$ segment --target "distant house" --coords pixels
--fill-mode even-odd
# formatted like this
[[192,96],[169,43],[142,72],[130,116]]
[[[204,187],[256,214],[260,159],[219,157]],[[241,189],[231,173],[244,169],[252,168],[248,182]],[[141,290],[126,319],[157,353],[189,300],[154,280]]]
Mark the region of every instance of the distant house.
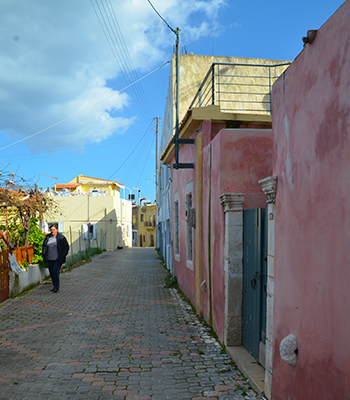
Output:
[[140,205],[133,204],[133,232],[137,232],[137,236],[133,237],[133,246],[138,247],[156,247],[156,203],[149,203],[141,200]]
[[83,175],[79,175],[67,184],[57,184],[51,188],[60,194],[69,193],[77,194],[88,193],[94,196],[118,196],[118,193],[120,193],[120,188],[124,187],[123,185],[115,181],[101,179],[99,178],[95,178]]
[[88,247],[97,247],[111,251],[124,247],[132,247],[132,202],[121,198],[120,191],[124,186],[117,182],[83,175],[79,175],[70,182],[62,184],[56,184],[52,189],[51,195],[55,195],[55,200],[59,205],[61,212],[54,214],[45,214],[44,218],[43,231],[48,232],[49,224],[54,222],[58,223],[59,229],[67,238],[71,247],[71,255],[82,251]]

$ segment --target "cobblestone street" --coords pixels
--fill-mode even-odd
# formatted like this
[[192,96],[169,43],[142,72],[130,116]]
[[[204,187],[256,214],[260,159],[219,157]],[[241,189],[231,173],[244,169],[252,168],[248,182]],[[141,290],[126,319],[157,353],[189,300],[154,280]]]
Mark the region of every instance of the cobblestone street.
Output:
[[174,289],[164,288],[165,271],[154,249],[144,248],[134,248],[96,255],[91,262],[61,275],[61,287],[58,293],[50,292],[51,285],[47,282],[22,296],[8,300],[0,305],[0,400],[41,399],[131,399],[157,400],[172,399],[218,399],[222,400],[257,399],[249,384],[232,364],[231,359],[210,335],[210,330],[201,324],[192,310]]

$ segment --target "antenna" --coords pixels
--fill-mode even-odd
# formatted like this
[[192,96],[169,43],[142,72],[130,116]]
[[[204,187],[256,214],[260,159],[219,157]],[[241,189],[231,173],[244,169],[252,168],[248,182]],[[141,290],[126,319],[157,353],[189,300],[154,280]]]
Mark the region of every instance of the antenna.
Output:
[[55,186],[55,191],[56,189],[56,182],[54,182],[58,180],[58,179],[57,177],[51,176],[44,174],[40,174],[43,176],[45,176],[51,178],[53,181],[52,185]]

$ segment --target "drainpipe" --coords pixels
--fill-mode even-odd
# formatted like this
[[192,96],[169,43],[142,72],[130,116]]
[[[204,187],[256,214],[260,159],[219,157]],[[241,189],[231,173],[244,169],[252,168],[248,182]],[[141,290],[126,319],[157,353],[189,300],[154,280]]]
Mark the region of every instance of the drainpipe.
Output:
[[179,63],[180,55],[179,51],[180,47],[180,28],[178,27],[175,32],[176,36],[176,115],[175,136],[175,169],[178,169],[179,160],[178,159],[178,151],[179,129]]

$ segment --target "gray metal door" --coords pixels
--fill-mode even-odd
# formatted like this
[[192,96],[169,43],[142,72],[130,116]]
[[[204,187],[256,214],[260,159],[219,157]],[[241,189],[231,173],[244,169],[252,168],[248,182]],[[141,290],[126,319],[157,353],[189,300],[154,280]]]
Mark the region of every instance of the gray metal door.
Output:
[[252,354],[254,358],[259,359],[259,354],[260,342],[265,343],[266,321],[266,293],[267,271],[267,209],[253,209],[243,211],[243,313],[242,342],[243,346]]

